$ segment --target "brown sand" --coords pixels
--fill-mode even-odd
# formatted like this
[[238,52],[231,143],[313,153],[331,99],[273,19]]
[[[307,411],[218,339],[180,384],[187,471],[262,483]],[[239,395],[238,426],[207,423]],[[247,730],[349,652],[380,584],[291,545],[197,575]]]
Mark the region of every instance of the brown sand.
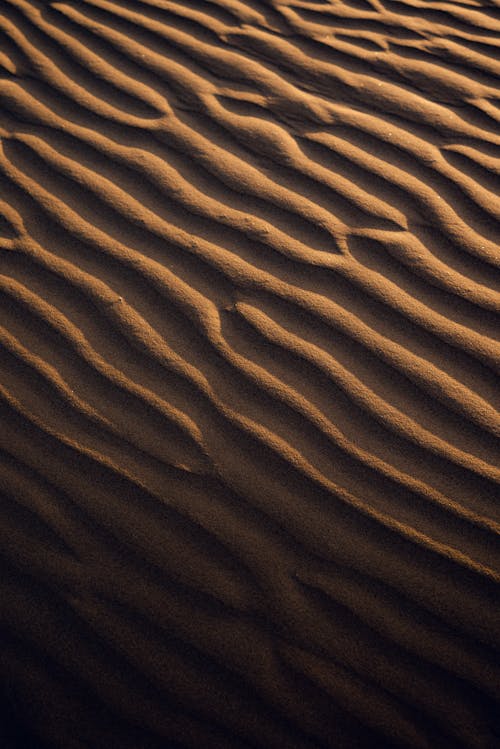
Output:
[[497,746],[499,526],[498,312],[500,304],[500,3],[496,0],[61,0],[0,0],[0,364],[1,604],[3,747],[79,749],[372,749],[492,749]]

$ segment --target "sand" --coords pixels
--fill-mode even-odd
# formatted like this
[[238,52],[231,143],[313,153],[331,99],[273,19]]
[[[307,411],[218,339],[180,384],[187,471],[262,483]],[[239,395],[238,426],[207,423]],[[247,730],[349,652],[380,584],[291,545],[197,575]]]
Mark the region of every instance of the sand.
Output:
[[97,0],[0,0],[0,494],[2,747],[22,749],[494,749],[499,739],[499,518],[500,98],[500,3],[496,0]]

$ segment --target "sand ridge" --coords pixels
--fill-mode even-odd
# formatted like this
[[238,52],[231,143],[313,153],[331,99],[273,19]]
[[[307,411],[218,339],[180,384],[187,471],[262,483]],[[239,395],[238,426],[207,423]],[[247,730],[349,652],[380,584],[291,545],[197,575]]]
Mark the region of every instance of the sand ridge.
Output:
[[495,715],[498,707],[499,459],[500,7],[497,2],[413,0],[189,0],[0,0],[0,487],[4,510],[0,518],[2,671],[4,697],[17,722],[5,726],[5,741],[21,747],[23,730],[36,747],[334,748],[493,749],[498,737]]

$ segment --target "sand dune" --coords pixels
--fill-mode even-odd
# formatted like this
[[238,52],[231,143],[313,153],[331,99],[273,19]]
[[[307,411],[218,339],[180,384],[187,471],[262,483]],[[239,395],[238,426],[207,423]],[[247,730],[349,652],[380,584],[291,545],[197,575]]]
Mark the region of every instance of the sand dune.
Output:
[[500,163],[500,4],[495,0],[67,0],[0,0],[0,484],[3,509],[0,520],[2,677],[5,747],[160,749],[372,749],[494,749],[498,740],[499,451]]

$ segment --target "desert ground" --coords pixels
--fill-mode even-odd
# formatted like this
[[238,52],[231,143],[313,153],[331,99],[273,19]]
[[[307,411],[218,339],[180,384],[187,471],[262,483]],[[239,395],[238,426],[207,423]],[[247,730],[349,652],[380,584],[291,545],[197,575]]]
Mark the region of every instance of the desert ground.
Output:
[[500,414],[500,0],[0,0],[0,667],[3,749],[493,749],[499,746]]

